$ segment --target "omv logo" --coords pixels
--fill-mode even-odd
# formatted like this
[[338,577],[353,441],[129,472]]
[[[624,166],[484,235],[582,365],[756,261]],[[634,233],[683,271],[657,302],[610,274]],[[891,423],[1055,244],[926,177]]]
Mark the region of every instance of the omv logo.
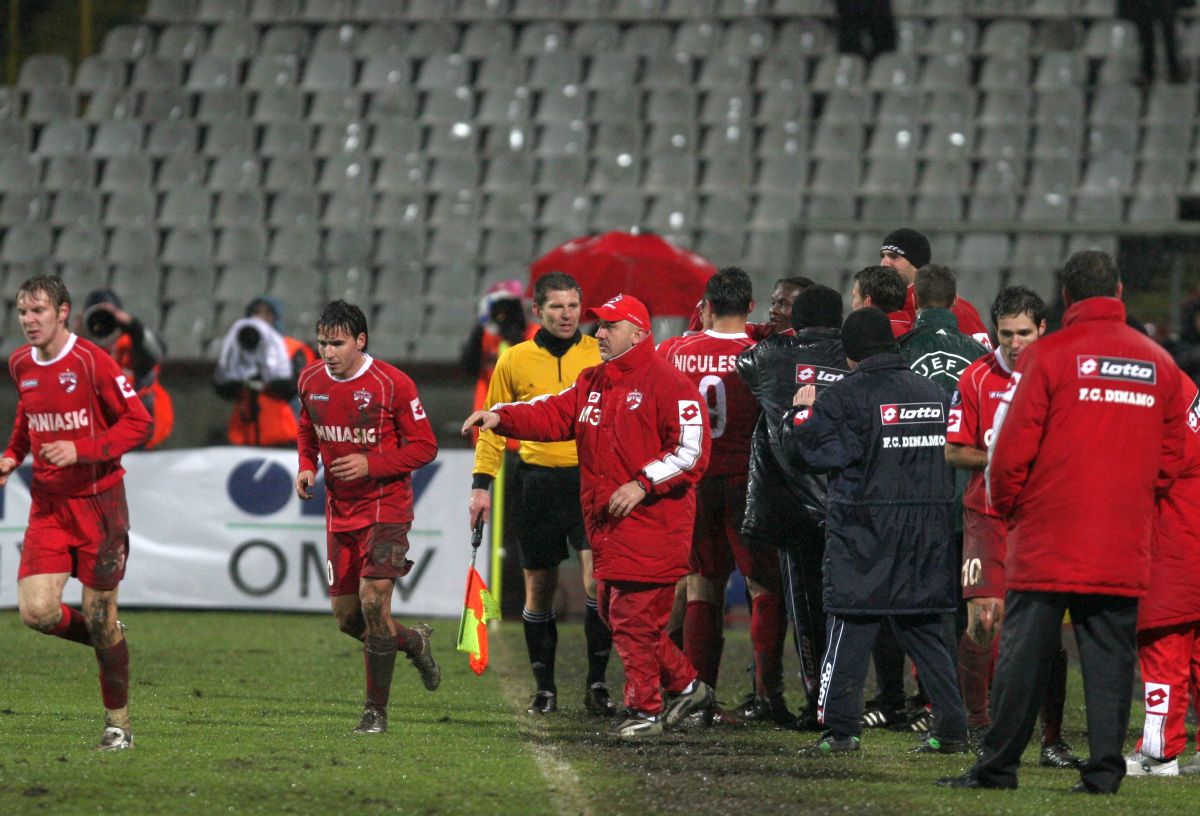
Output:
[[[252,515],[263,516],[270,515],[280,511],[294,498],[294,474],[276,461],[265,458],[252,458],[239,463],[230,473],[227,482],[227,492],[232,502],[242,511]],[[313,498],[301,503],[301,515],[324,516],[326,493],[323,468],[317,474],[317,481],[312,490]],[[418,502],[441,465],[435,461],[412,474],[412,486],[414,497],[414,504]]]

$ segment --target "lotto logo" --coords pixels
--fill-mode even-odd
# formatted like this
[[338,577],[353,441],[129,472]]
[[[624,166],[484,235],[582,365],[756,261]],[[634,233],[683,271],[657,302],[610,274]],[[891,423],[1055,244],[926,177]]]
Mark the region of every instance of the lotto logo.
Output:
[[880,405],[880,412],[882,425],[935,423],[941,423],[945,421],[945,413],[942,403],[908,403],[900,404]]
[[1156,366],[1154,362],[1133,359],[1108,357],[1089,355],[1077,355],[1077,371],[1079,377],[1128,381],[1151,385],[1156,384]]
[[681,425],[698,425],[703,423],[698,402],[691,400],[678,400],[678,409],[679,421]]
[[1165,684],[1145,683],[1145,704],[1146,712],[1152,714],[1166,714],[1169,708],[1170,692],[1170,686]]
[[840,381],[845,376],[844,372],[834,369],[818,366],[802,364],[797,364],[795,380],[797,384],[830,384]]

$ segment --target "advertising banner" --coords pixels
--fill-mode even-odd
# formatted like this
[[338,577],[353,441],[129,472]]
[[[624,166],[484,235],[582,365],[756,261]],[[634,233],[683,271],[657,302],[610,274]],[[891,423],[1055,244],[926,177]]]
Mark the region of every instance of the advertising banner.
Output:
[[[324,482],[319,481],[312,500],[300,501],[293,488],[297,460],[295,451],[217,446],[203,449],[127,454],[123,460],[131,524],[129,565],[120,589],[120,606],[328,611]],[[473,459],[470,450],[441,452],[437,460],[414,474],[415,518],[410,536],[412,571],[397,583],[392,609],[396,615],[457,617],[462,611],[465,578],[471,553],[466,507]],[[0,491],[0,607],[16,607],[20,550],[29,510],[31,466],[26,462]],[[69,580],[64,601],[78,604],[80,585]],[[482,552],[477,567],[487,582],[490,559]]]

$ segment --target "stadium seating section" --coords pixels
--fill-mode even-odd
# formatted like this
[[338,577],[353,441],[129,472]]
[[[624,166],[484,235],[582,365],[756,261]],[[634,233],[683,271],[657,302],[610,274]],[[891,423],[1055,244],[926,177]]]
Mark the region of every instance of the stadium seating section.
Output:
[[[109,31],[99,52],[74,66],[60,56],[27,57],[15,87],[0,87],[0,261],[6,298],[31,271],[57,270],[80,295],[96,285],[112,284],[148,322],[160,325],[174,359],[212,358],[221,332],[253,295],[266,291],[284,303],[289,328],[302,334],[326,298],[344,297],[371,307],[373,351],[394,360],[450,361],[469,329],[479,296],[493,281],[524,276],[533,257],[578,234],[639,226],[705,255],[718,265],[738,263],[753,273],[760,295],[775,277],[798,272],[840,287],[850,271],[876,258],[880,234],[902,223],[980,225],[979,231],[934,231],[934,257],[959,269],[963,293],[985,303],[1004,282],[1026,282],[1048,294],[1053,266],[1073,247],[1113,244],[1095,225],[1174,220],[1180,194],[1200,192],[1194,152],[1197,97],[1195,85],[1137,85],[1138,45],[1131,24],[1115,19],[1115,0],[895,0],[900,48],[871,62],[836,52],[831,2],[816,0],[149,0],[145,21]],[[1200,51],[1200,19],[1181,22],[1181,50],[1194,69]],[[9,299],[2,343],[11,349],[21,338]],[[1018,221],[1046,229],[1012,231]]]

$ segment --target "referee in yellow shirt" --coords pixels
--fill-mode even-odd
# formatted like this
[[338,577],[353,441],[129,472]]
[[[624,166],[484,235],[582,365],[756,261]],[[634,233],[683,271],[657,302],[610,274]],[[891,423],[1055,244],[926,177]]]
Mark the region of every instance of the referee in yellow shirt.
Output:
[[[527,649],[537,688],[527,711],[533,715],[557,711],[557,690],[554,677],[557,632],[553,601],[557,588],[559,564],[568,557],[568,543],[578,550],[586,599],[585,631],[588,654],[588,673],[584,704],[589,713],[606,716],[615,713],[605,679],[612,635],[598,615],[591,551],[584,532],[579,493],[579,469],[575,443],[522,441],[518,449],[519,463],[515,473],[517,505],[509,514],[516,531],[525,583],[523,618]],[[573,385],[581,371],[601,363],[597,340],[580,332],[581,290],[575,278],[556,271],[542,277],[535,283],[533,313],[542,325],[532,339],[513,345],[500,355],[489,385],[485,405],[525,401],[547,394],[555,394]],[[489,520],[491,507],[490,487],[501,465],[506,440],[489,430],[480,433],[476,446],[469,510],[472,528],[480,517]]]

